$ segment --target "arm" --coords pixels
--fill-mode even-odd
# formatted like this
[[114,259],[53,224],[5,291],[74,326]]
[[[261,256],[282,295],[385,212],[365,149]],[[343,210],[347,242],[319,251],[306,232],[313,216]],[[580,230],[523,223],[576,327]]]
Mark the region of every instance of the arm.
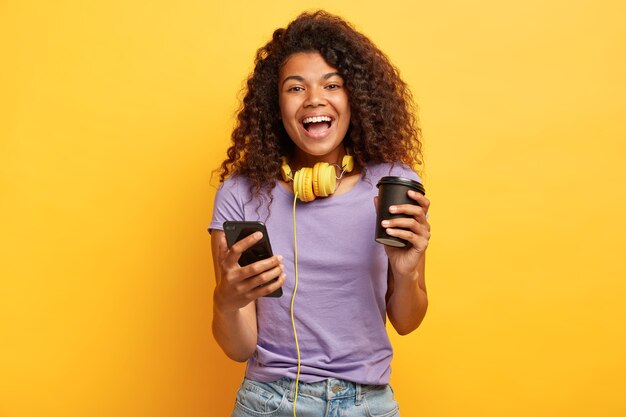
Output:
[[430,203],[425,197],[418,193],[410,191],[408,196],[418,202],[419,206],[411,205],[400,205],[390,208],[391,212],[408,214],[413,217],[393,219],[382,223],[388,234],[407,240],[410,244],[406,248],[385,247],[389,260],[387,303],[387,313],[391,323],[399,334],[404,335],[408,334],[417,328],[421,323],[426,313],[428,302],[425,281],[425,253],[430,237],[430,226],[426,218],[427,213]]
[[408,334],[417,328],[421,323],[426,314],[428,303],[424,274],[425,268],[425,254],[421,258],[416,274],[396,279],[391,264],[388,274],[387,313],[391,323],[399,334],[404,335]]
[[[228,251],[224,232],[219,230],[213,230],[211,234],[212,253],[216,282],[213,300],[213,312],[212,331],[217,342],[228,357],[239,362],[243,362],[250,358],[256,349],[257,339],[257,325],[255,300],[274,291],[283,284],[285,279],[284,268],[280,262],[281,258],[277,256],[243,267],[238,266],[238,261],[241,253],[262,238],[260,233],[253,234],[236,243]],[[260,288],[258,286],[278,277],[277,281]]]

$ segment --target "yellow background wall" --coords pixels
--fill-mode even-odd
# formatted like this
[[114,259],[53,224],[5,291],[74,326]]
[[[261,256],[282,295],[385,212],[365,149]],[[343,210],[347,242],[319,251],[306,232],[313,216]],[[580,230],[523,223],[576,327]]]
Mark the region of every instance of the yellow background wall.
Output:
[[429,312],[420,330],[406,337],[391,336],[396,347],[392,379],[404,416],[444,417],[455,416],[626,416],[626,239],[626,124],[626,4],[622,1],[533,0],[522,2],[442,0],[433,2],[283,1],[268,2],[1,0],[0,9],[0,417],[228,416],[244,367],[228,361],[210,337],[213,278],[207,227],[212,208],[211,172],[223,158],[240,91],[257,48],[303,9],[321,7],[345,17],[387,52],[413,90],[420,109],[426,152],[425,180],[432,207],[433,236],[428,260]]

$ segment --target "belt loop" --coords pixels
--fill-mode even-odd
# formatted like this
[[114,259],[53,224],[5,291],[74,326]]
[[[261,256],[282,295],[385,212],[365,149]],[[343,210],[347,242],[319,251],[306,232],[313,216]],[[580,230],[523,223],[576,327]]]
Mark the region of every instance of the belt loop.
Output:
[[362,393],[361,384],[358,384],[357,382],[356,387],[355,404],[356,406],[360,406],[361,405],[362,397]]
[[295,397],[296,381],[291,379],[289,379],[290,383],[288,394],[288,400],[291,402],[293,402]]

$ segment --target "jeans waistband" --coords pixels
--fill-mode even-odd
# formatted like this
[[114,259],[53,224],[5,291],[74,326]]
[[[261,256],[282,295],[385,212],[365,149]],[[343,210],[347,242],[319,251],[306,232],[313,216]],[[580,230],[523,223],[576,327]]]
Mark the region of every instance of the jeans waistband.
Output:
[[[330,400],[344,398],[354,398],[357,404],[361,402],[364,393],[371,390],[380,388],[380,386],[374,385],[364,385],[339,379],[332,378],[321,381],[312,383],[307,383],[299,382],[298,387],[298,396],[310,396],[320,398],[327,401]],[[288,399],[292,402],[295,396],[295,380],[288,378],[283,378],[272,383],[284,389],[288,392]]]

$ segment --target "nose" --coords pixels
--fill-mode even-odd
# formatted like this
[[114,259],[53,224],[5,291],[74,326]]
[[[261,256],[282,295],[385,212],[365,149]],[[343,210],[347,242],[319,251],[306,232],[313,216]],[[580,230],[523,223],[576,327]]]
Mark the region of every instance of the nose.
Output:
[[323,93],[324,92],[314,88],[308,90],[308,94],[304,103],[304,107],[316,107],[321,105],[325,105],[325,98]]

